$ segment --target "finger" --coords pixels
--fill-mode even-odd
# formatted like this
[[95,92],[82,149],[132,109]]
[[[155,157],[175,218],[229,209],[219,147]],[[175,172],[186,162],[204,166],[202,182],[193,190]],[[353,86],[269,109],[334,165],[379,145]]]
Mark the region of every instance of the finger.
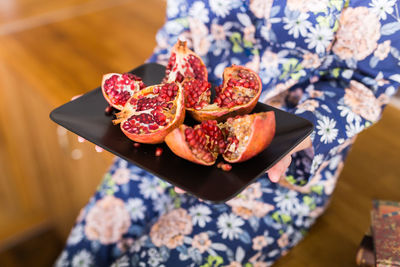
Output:
[[71,98],[71,102],[72,101],[82,96],[82,94],[78,94],[80,95],[76,95]]
[[179,194],[182,194],[186,192],[186,191],[181,189],[177,187],[174,187],[175,192]]
[[280,179],[285,173],[290,164],[292,159],[290,155],[287,155],[267,171],[269,179],[273,182],[275,183],[279,181]]
[[100,147],[96,145],[95,148],[96,152],[100,153],[104,151],[103,148]]

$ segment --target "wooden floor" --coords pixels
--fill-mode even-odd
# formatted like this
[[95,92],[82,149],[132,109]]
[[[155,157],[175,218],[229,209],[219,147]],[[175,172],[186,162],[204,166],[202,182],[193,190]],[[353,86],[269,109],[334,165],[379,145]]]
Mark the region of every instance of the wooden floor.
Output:
[[[154,35],[164,20],[165,0],[155,0],[0,0],[0,173],[0,252],[0,266],[48,266],[58,254],[79,210],[95,189],[113,157],[107,153],[97,154],[90,144],[79,144],[73,134],[66,133],[49,120],[48,115],[53,108],[67,101],[73,96],[99,86],[102,73],[126,71],[142,63],[151,53],[155,43]],[[274,266],[354,266],[355,251],[369,223],[369,213],[372,199],[400,200],[400,110],[390,106],[385,111],[382,121],[360,135],[349,156],[327,212],[318,220],[305,239]],[[39,254],[32,251],[44,251]]]

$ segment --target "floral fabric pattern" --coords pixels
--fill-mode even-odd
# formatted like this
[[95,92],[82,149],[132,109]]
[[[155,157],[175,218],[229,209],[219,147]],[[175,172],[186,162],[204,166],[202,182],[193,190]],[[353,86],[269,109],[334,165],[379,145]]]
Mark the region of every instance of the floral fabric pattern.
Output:
[[286,0],[167,0],[167,20],[156,36],[158,45],[149,61],[166,64],[171,48],[179,38],[184,38],[195,52],[201,56],[208,68],[210,82],[220,84],[224,68],[232,64],[244,65],[258,72],[263,83],[262,101],[310,120],[315,126],[312,136],[312,148],[295,153],[284,178],[277,184],[271,183],[264,174],[232,200],[222,204],[215,204],[200,200],[188,194],[177,194],[171,185],[121,159],[116,159],[89,203],[82,210],[56,266],[246,266],[268,266],[299,242],[318,216],[322,214],[333,191],[348,151],[357,134],[379,120],[383,108],[400,85],[400,3],[394,0]]

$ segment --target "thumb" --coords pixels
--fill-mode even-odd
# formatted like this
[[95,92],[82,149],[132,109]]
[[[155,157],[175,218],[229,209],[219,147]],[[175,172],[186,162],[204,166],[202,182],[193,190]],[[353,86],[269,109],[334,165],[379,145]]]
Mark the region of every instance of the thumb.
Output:
[[275,182],[273,183],[279,182],[280,178],[283,176],[290,164],[292,159],[291,155],[288,155],[283,158],[277,163],[273,166],[267,171],[268,176],[271,182]]

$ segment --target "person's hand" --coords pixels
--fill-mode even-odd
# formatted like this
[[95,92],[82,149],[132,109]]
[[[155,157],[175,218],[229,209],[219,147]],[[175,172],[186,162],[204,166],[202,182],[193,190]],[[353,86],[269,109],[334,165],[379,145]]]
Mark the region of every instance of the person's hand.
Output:
[[[100,146],[95,145],[95,151],[101,153],[99,152],[103,152],[103,148],[99,147]],[[86,141],[83,137],[79,136],[78,137],[77,136],[78,142],[82,143]],[[82,94],[74,96],[71,99],[71,101],[76,99],[82,96]]]
[[312,146],[311,138],[309,136],[304,140],[297,146],[287,155],[278,162],[267,171],[268,176],[271,182],[277,183],[285,173],[291,162],[293,153],[303,150]]

